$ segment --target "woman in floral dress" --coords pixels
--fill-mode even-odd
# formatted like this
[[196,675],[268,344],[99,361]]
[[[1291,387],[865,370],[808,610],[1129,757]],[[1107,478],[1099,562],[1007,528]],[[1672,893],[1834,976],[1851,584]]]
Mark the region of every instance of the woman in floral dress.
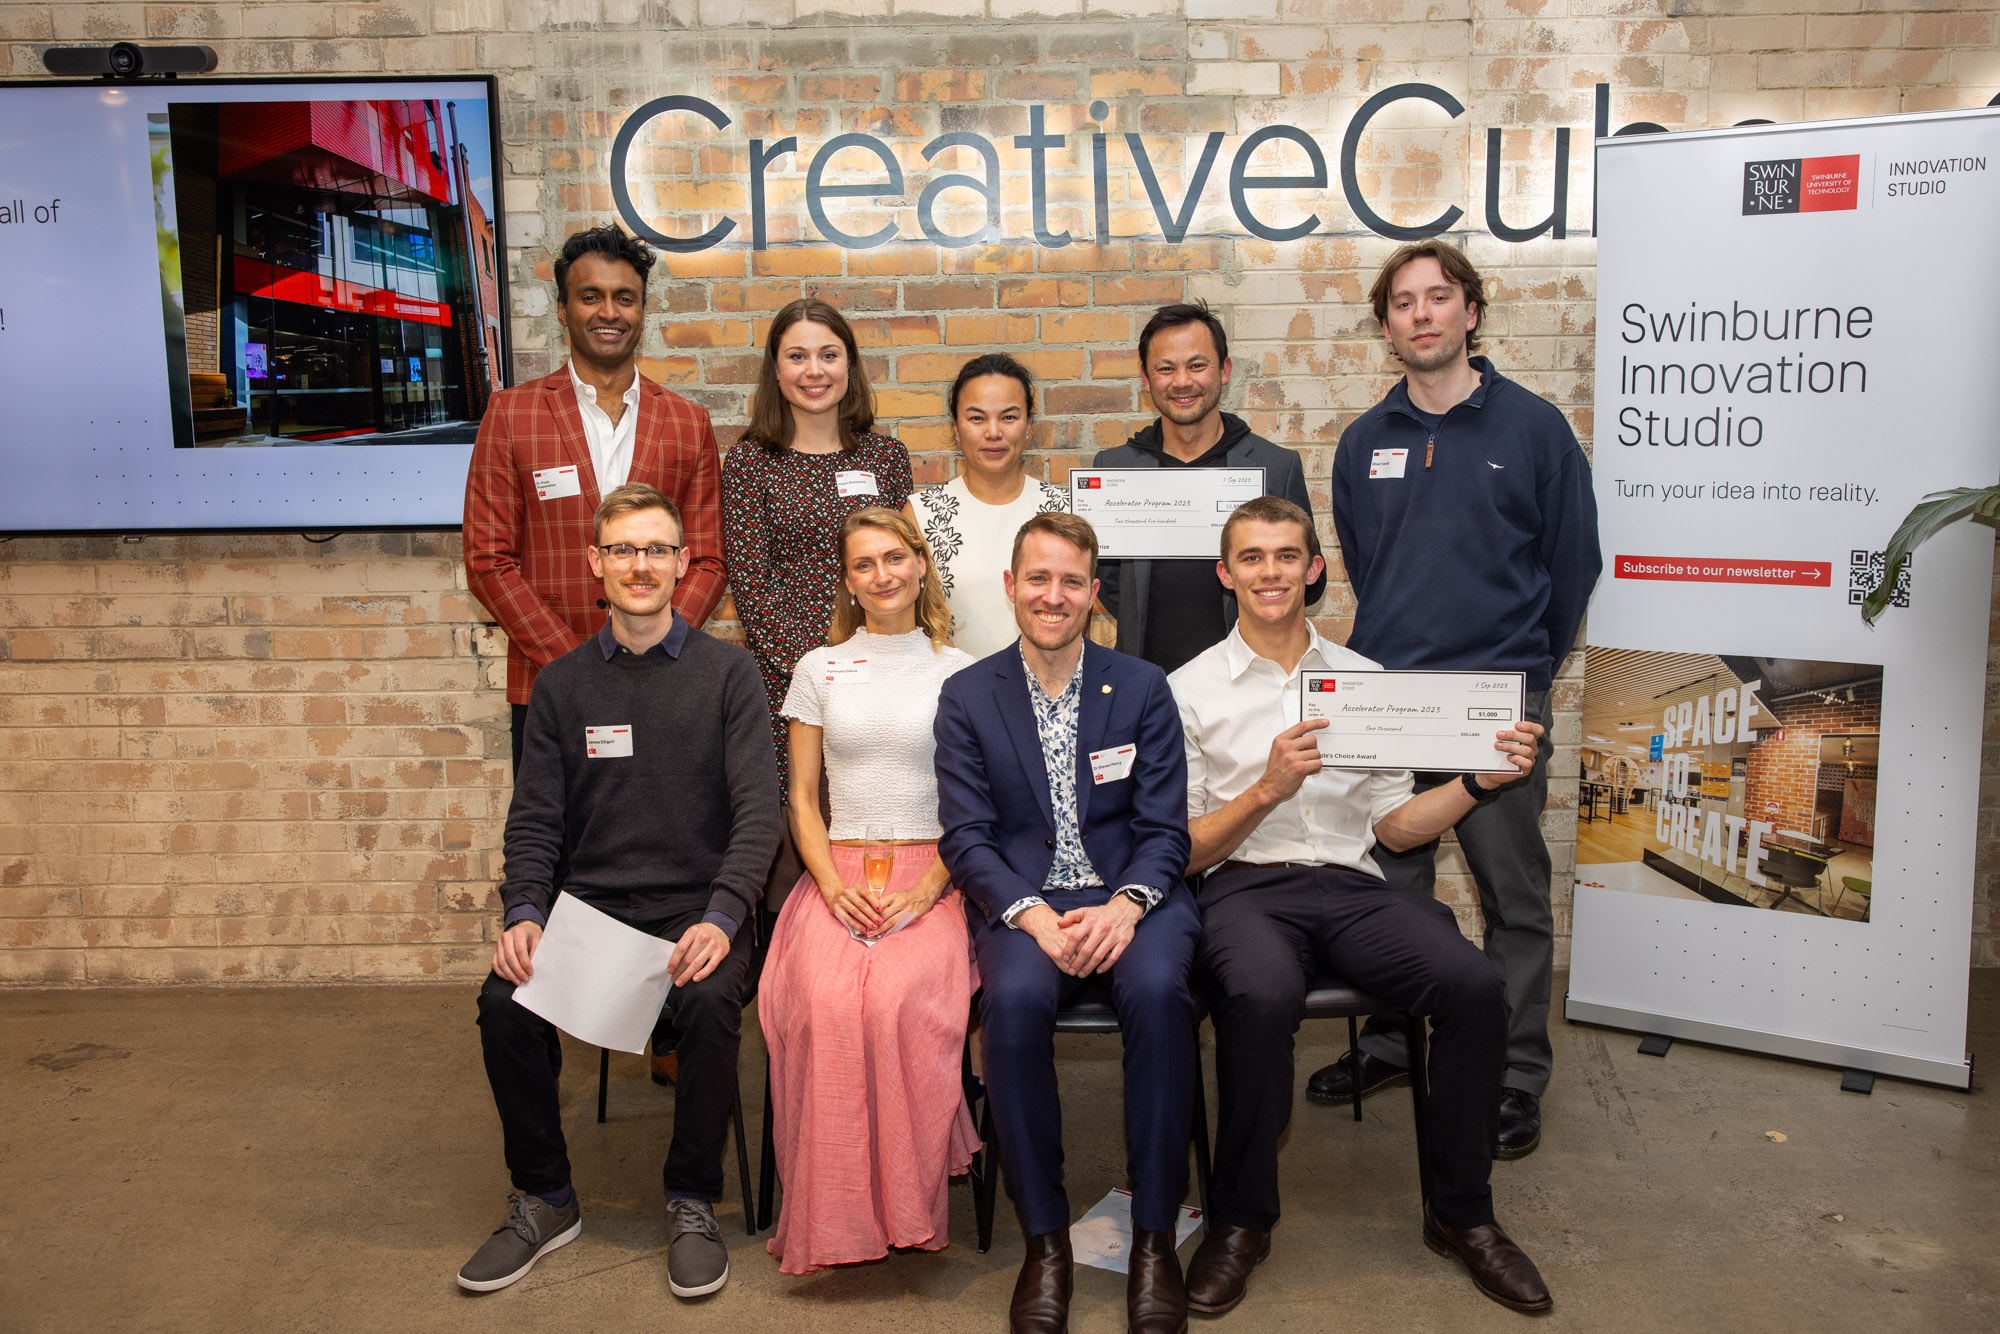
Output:
[[847,514],[870,505],[900,509],[914,488],[908,451],[897,439],[874,431],[873,398],[850,325],[832,305],[813,297],[787,304],[772,320],[745,436],[726,456],[722,468],[725,555],[729,584],[746,640],[762,671],[772,717],[782,785],[789,782],[786,724],[779,713],[800,657],[824,643],[841,577],[836,535]]

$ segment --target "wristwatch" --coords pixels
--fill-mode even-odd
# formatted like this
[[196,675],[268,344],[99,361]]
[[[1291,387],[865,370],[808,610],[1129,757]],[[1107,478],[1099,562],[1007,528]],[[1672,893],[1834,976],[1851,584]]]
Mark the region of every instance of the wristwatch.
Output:
[[1484,802],[1496,795],[1499,789],[1487,789],[1478,784],[1473,774],[1469,773],[1461,773],[1460,778],[1465,789],[1476,802]]
[[1120,888],[1116,893],[1128,898],[1141,908],[1143,914],[1148,911],[1152,905],[1151,901],[1145,893],[1137,887],[1128,885]]

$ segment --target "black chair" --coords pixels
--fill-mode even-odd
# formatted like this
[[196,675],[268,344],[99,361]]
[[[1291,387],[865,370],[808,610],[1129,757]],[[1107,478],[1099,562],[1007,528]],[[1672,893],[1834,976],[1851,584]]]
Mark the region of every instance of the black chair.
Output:
[[[739,1078],[732,1107],[734,1138],[736,1143],[743,1208],[747,1230],[753,1237],[759,1230],[756,1213],[752,1209],[751,1169]],[[606,1119],[608,1081],[609,1049],[600,1048],[599,1078],[596,1121],[602,1125]]]
[[[1427,1204],[1429,1195],[1427,1112],[1428,1096],[1426,1022],[1419,1016],[1401,1014],[1391,1003],[1329,975],[1319,975],[1309,988],[1305,1000],[1305,1019],[1346,1018],[1350,1051],[1358,1051],[1358,1017],[1376,1014],[1392,1015],[1402,1021],[1407,1032],[1418,1166],[1420,1200]],[[1362,1092],[1357,1081],[1352,1102],[1353,1119],[1362,1121]]]
[[[753,1236],[771,1223],[771,1184],[774,1172],[772,1141],[772,1100],[768,1051],[765,1066],[762,1183],[753,1203],[751,1169],[739,1074],[732,1109],[732,1115],[746,1229]],[[803,870],[788,837],[783,840],[766,883],[764,896],[752,918],[750,946],[755,951],[743,1005],[747,1009],[757,995],[764,958],[779,909]],[[601,1125],[606,1119],[609,1049],[600,1049],[597,1121]]]
[[[998,1145],[993,1132],[990,1098],[985,1099],[979,1115],[979,1137],[982,1148],[975,1156],[972,1170],[977,1228],[977,1250],[983,1254],[990,1249],[1000,1172]],[[1057,1010],[1056,1033],[1114,1035],[1122,1031],[1111,997],[1108,979],[1098,977],[1086,982],[1069,1003]],[[1196,1178],[1203,1219],[1207,1217],[1210,1177],[1210,1153],[1204,1084],[1199,1075],[1199,1053],[1197,1048],[1197,1077],[1194,1081],[1191,1138],[1194,1146]],[[969,1104],[974,1100],[968,1041],[964,1072]],[[1206,1013],[1203,993],[1196,991],[1196,1033]]]
[[[1305,995],[1305,1019],[1347,1019],[1349,1051],[1358,1051],[1358,1017],[1380,1013],[1400,1020],[1405,1027],[1410,1057],[1409,1071],[1413,1102],[1420,1202],[1427,1206],[1430,1192],[1427,1121],[1428,1091],[1426,1026],[1422,1017],[1402,1014],[1391,1003],[1326,974],[1316,977]],[[1353,1119],[1363,1121],[1362,1092],[1357,1082],[1352,1102]],[[1207,1136],[1205,1124],[1198,1133],[1205,1165]],[[1206,1188],[1202,1196],[1206,1215]]]
[[[753,992],[760,977],[779,913],[805,871],[792,840],[787,836],[782,842],[757,912],[757,956],[753,971]],[[759,1230],[770,1228],[773,1221],[777,1177],[774,1136],[774,1103],[768,1047],[766,1043],[764,1066],[764,1093],[755,1227]]]

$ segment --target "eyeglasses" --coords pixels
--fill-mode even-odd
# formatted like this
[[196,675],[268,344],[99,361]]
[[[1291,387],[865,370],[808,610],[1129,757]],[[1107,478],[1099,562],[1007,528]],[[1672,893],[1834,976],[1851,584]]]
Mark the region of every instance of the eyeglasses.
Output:
[[601,555],[616,564],[629,564],[642,552],[654,561],[664,561],[678,553],[683,546],[655,543],[640,548],[627,543],[612,543],[598,548]]

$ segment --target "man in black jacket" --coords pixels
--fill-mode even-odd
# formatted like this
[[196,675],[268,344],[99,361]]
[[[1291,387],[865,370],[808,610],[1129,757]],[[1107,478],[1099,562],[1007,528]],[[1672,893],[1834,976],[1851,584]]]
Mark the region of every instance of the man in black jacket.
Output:
[[[1498,373],[1477,351],[1485,304],[1480,275],[1456,248],[1434,239],[1402,247],[1387,260],[1370,291],[1374,314],[1408,375],[1343,433],[1333,466],[1331,510],[1358,610],[1348,647],[1393,669],[1520,671],[1526,674],[1525,717],[1549,729],[1551,680],[1574,642],[1601,563],[1589,464],[1559,409]],[[1485,951],[1500,973],[1508,1007],[1508,1049],[1494,1156],[1518,1159],[1540,1143],[1540,1098],[1550,1077],[1552,1052],[1547,1030],[1553,955],[1551,859],[1539,825],[1547,794],[1547,748],[1542,749],[1531,774],[1483,798],[1456,826],[1457,839],[1476,882],[1486,928]],[[1357,1049],[1311,1077],[1308,1097],[1335,1102],[1404,1079],[1409,1057],[1398,1029],[1372,1020]],[[1377,858],[1389,884],[1430,894],[1435,884],[1435,842]],[[1417,791],[1458,780],[1453,775],[1419,774]]]
[[477,1008],[485,1066],[502,1125],[504,1153],[516,1193],[503,1223],[457,1275],[461,1287],[482,1293],[513,1284],[543,1254],[574,1239],[582,1230],[555,1090],[562,1050],[556,1027],[516,1002],[513,992],[534,972],[535,954],[557,895],[563,892],[637,929],[677,943],[669,963],[681,1066],[671,1143],[663,1171],[669,1221],[668,1286],[682,1298],[714,1293],[728,1280],[728,1256],[709,1202],[721,1191],[723,1150],[735,1095],[741,1016],[752,952],[748,927],[779,840],[781,821],[767,707],[758,670],[747,652],[693,628],[673,610],[671,595],[690,564],[679,513],[661,491],[631,483],[608,492],[597,509],[589,559],[611,613],[599,633],[542,669],[534,682],[504,844],[503,927]]
[[[1255,436],[1243,420],[1218,408],[1232,369],[1223,325],[1203,302],[1163,306],[1147,322],[1137,342],[1141,378],[1160,417],[1121,445],[1096,454],[1092,468],[1263,468],[1265,494],[1282,496],[1312,514],[1302,465],[1296,452]],[[1117,648],[1171,672],[1223,638],[1236,620],[1236,600],[1219,582],[1214,559],[1107,561],[1100,563],[1101,601],[1118,622]],[[1322,571],[1305,591],[1308,608],[1320,598],[1327,579]]]

